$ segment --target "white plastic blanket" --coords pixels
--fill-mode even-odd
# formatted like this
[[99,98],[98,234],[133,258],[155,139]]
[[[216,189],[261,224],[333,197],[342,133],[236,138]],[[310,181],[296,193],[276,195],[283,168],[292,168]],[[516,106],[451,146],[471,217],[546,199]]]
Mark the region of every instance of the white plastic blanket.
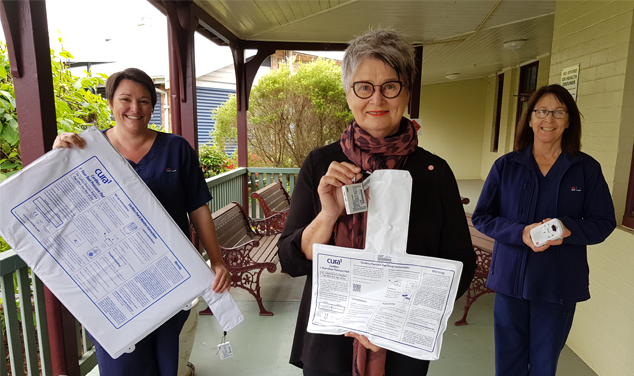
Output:
[[370,184],[365,249],[361,250],[318,244],[313,245],[313,289],[308,331],[314,333],[340,335],[350,331],[365,335],[375,345],[418,359],[433,360],[439,359],[443,334],[452,311],[462,270],[462,263],[457,261],[406,254],[412,184],[410,172],[398,170],[379,170],[372,173]]
[[134,345],[180,310],[187,309],[194,298],[203,296],[224,330],[228,331],[243,321],[243,317],[229,293],[216,294],[210,289],[215,276],[197,251],[133,169],[97,128],[93,127],[80,134],[87,141],[84,148],[54,149],[0,184],[0,234],[33,271],[113,358],[133,350]]

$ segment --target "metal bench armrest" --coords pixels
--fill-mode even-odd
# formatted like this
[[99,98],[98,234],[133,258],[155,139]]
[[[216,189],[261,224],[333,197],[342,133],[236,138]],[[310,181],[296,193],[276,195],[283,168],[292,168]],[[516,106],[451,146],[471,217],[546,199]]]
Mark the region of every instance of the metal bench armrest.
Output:
[[277,213],[271,216],[261,220],[249,218],[251,227],[253,228],[256,234],[264,236],[274,235],[282,232],[287,217],[289,212],[284,212],[282,213]]

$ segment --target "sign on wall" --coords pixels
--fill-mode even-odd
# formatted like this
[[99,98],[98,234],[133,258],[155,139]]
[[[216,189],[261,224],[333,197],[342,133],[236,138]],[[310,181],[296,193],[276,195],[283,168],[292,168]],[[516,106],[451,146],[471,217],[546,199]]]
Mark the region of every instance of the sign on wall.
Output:
[[561,76],[561,86],[568,90],[576,102],[577,96],[577,91],[579,79],[580,64],[578,64],[573,66],[562,69]]

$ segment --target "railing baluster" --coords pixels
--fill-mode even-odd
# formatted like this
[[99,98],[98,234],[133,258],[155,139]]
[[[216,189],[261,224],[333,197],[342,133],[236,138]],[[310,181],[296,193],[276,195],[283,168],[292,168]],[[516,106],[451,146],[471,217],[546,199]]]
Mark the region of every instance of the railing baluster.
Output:
[[287,173],[282,173],[281,176],[281,182],[284,189],[287,189],[287,178],[289,174]]
[[83,326],[82,328],[82,342],[84,350],[87,351],[91,350],[94,346],[85,328]]
[[40,359],[42,376],[52,376],[52,368],[49,344],[48,327],[48,323],[46,319],[46,310],[44,296],[44,289],[43,284],[39,278],[32,272],[32,285],[35,307],[38,340],[40,353]]
[[[4,354],[0,354],[0,376],[7,376],[8,374],[6,360]],[[0,345],[2,345],[1,349],[4,349],[4,345],[5,341],[4,337],[3,332],[4,331],[0,330]]]
[[[257,175],[259,175],[259,185],[258,189],[261,189],[265,187],[264,182],[264,178],[266,174],[265,172],[261,172]],[[262,213],[261,209],[258,218],[261,217],[263,217]]]
[[21,305],[20,309],[22,324],[24,348],[27,366],[27,371],[29,375],[35,375],[39,373],[39,370],[37,358],[37,347],[35,337],[35,331],[33,317],[33,310],[31,302],[31,289],[30,284],[29,271],[27,267],[18,269],[17,274],[19,297]]
[[81,333],[81,329],[80,324],[76,319],[75,322],[76,343],[78,354],[77,352],[77,357],[79,360],[82,356],[83,350],[82,346]]
[[[89,373],[93,368],[97,366],[96,351],[84,327],[82,325],[81,331],[77,327],[78,339],[78,348],[80,348],[83,343],[83,355],[80,350],[79,358],[80,374],[85,375]],[[77,323],[78,327],[79,325],[78,321]]]
[[24,376],[23,361],[18,325],[17,306],[14,291],[13,273],[4,274],[0,279],[0,288],[2,289],[3,307],[5,318],[5,326],[7,334],[8,343],[12,375],[17,376]]
[[[251,194],[257,191],[255,183],[255,173],[250,173],[248,174],[249,178],[249,182],[250,192]],[[254,199],[249,194],[249,201],[251,205],[251,216],[252,218],[256,218],[256,213],[257,205]]]
[[290,175],[289,173],[290,183],[289,195],[292,195],[293,189],[294,191],[295,179],[295,174],[291,173]]

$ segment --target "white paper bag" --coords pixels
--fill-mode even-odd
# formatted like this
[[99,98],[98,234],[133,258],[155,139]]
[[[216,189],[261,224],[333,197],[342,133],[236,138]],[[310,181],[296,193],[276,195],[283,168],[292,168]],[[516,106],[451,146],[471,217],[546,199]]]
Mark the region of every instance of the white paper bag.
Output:
[[462,270],[462,263],[457,261],[406,254],[406,250],[412,189],[412,180],[409,172],[400,170],[378,170],[371,175],[368,209],[365,249],[361,250],[318,244],[313,245],[313,287],[308,332],[339,335],[350,331],[365,335],[375,345],[418,359],[433,360],[439,359],[443,334],[452,311]]
[[135,344],[190,303],[196,297],[203,296],[226,332],[244,319],[229,293],[217,294],[210,290],[214,276],[198,252],[129,164],[108,141],[101,131],[94,127],[81,133],[87,145],[83,148],[54,149],[0,184],[0,234],[33,271],[113,358],[133,350]]

